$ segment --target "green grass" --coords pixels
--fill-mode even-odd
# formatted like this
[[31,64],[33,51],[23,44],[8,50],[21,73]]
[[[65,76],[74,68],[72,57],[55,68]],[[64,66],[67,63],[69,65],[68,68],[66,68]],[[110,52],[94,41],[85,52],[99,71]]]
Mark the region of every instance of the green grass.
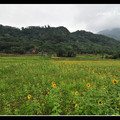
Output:
[[[0,57],[0,102],[0,115],[120,115],[120,83],[119,79],[120,73],[120,60],[106,60],[102,59],[96,60],[97,57],[91,57],[94,59],[90,59],[86,57],[81,57],[78,59],[79,57],[73,58],[51,58],[43,56],[25,56],[21,57]],[[56,83],[56,87],[54,89],[52,82]],[[116,79],[118,83],[116,84],[113,83]],[[28,95],[31,95],[30,99],[28,99]],[[87,87],[88,82],[90,85],[90,87]],[[78,90],[78,94],[74,93]],[[99,104],[100,101],[103,104]]]

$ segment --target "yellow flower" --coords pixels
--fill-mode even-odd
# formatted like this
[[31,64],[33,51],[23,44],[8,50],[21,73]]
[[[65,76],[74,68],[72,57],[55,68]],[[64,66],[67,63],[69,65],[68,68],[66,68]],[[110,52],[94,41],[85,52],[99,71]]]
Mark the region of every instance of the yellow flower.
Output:
[[49,92],[48,93],[49,95]]
[[55,84],[53,81],[52,84]]
[[110,71],[109,73],[106,74],[109,75],[110,75]]
[[98,104],[101,105],[102,105],[102,101],[98,101]]
[[56,84],[53,84],[53,88],[57,87],[56,86]]
[[44,75],[42,75],[42,78],[44,78]]
[[39,83],[36,84],[39,85]]
[[90,87],[90,83],[87,83],[87,87]]
[[77,104],[75,104],[75,109],[77,106]]
[[118,81],[114,79],[113,81],[112,79],[113,84],[118,84]]
[[76,91],[75,94],[78,94],[78,91]]
[[30,93],[27,97],[28,97],[29,100],[31,97]]

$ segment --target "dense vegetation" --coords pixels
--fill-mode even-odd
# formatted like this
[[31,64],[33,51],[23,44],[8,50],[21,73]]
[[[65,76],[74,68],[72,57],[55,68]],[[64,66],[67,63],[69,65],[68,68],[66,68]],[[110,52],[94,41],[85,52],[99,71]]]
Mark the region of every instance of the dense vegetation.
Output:
[[50,58],[47,56],[33,56],[11,57],[0,57],[0,115],[120,115],[120,60],[114,60],[100,59],[99,56],[92,55],[90,56],[76,56],[79,58],[73,57],[54,57]]
[[37,26],[29,26],[25,28],[23,27],[20,29],[15,27],[7,26],[0,25],[0,53],[19,54],[38,53],[57,54],[57,56],[67,56],[71,57],[72,56],[76,56],[76,54],[86,54],[84,53],[93,54],[115,54],[119,52],[120,50],[120,42],[114,39],[101,35],[94,34],[90,32],[82,31],[84,30],[79,31],[71,32],[66,28],[62,26],[58,27],[42,26],[43,27]]

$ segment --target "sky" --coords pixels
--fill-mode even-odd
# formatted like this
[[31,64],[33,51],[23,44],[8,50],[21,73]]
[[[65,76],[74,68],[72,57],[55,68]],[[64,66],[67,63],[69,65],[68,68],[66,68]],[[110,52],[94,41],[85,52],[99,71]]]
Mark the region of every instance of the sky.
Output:
[[0,4],[0,24],[9,26],[21,28],[21,27],[36,26],[43,26],[48,25],[52,27],[56,27],[63,26],[67,28],[70,32],[74,32],[78,30],[82,30],[89,31],[95,33],[105,29],[120,28],[120,4]]

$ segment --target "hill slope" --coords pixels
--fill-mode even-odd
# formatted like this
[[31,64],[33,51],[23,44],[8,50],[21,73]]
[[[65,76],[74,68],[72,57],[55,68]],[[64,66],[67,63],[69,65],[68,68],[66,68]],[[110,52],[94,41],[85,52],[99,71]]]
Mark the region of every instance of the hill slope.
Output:
[[115,28],[110,30],[108,29],[109,30],[104,30],[97,33],[97,34],[101,34],[115,39],[120,41],[120,28]]
[[3,53],[21,53],[19,54],[28,53],[35,53],[44,52],[51,53],[66,52],[82,53],[95,53],[93,54],[100,53],[105,53],[112,54],[113,52],[120,51],[120,42],[114,39],[101,35],[94,34],[90,32],[83,31],[83,30],[70,33],[68,29],[62,26],[57,27],[43,26],[45,27],[35,26],[30,26],[26,28],[19,29],[14,27],[0,25],[0,52]]

